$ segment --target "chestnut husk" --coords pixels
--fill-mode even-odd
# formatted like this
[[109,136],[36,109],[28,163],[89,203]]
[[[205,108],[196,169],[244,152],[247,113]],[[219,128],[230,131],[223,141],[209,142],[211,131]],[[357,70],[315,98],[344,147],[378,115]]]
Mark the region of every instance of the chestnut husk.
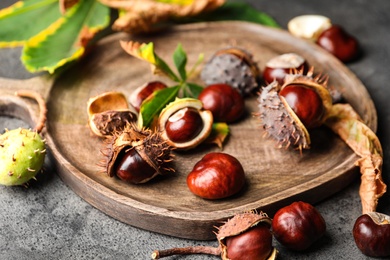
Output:
[[172,153],[172,148],[161,136],[160,132],[156,131],[154,132],[149,129],[139,129],[135,123],[129,123],[121,132],[116,132],[108,142],[107,146],[102,152],[106,157],[105,166],[107,174],[111,177],[115,176],[118,164],[123,154],[130,150],[135,150],[142,159],[155,170],[155,173],[140,181],[134,184],[144,183],[152,179],[158,175],[162,175],[171,172],[175,171],[172,167],[173,156]]
[[320,96],[324,110],[322,117],[316,125],[321,125],[325,120],[332,106],[332,97],[327,87],[328,78],[320,75],[313,77],[314,68],[311,68],[306,75],[299,71],[295,71],[294,73],[286,75],[285,80],[283,85],[275,81],[264,87],[258,97],[258,106],[259,112],[254,115],[261,119],[261,124],[266,134],[270,136],[276,140],[279,147],[293,147],[300,150],[305,149],[309,149],[311,143],[309,131],[286,101],[283,96],[279,95],[280,91],[291,85],[301,85],[315,91]]

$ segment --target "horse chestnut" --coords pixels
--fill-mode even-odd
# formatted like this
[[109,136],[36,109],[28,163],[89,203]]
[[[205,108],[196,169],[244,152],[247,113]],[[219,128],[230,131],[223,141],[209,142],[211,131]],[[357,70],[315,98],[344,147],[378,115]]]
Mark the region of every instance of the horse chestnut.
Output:
[[297,54],[293,53],[287,53],[275,57],[268,61],[265,68],[263,72],[263,78],[265,82],[270,83],[275,80],[282,84],[283,84],[285,76],[295,70],[298,71],[302,71],[303,74],[306,74],[308,70],[308,65],[305,59],[301,56]]
[[245,183],[245,177],[244,170],[240,162],[234,157],[225,153],[214,152],[205,155],[200,161],[196,163],[192,170],[187,177],[187,184],[191,192],[200,197],[207,199],[219,199],[228,197],[234,195],[242,189]]
[[242,96],[237,90],[229,85],[225,84],[214,84],[208,86],[202,90],[198,97],[198,98],[203,104],[203,108],[212,112],[215,121],[230,123],[238,120],[244,114],[245,108],[244,98]]
[[199,113],[196,109],[187,107],[182,109],[181,109],[168,118],[167,123],[166,121],[165,127],[167,135],[171,141],[178,143],[183,143],[193,139],[200,133],[203,128],[203,121]]
[[130,95],[129,100],[130,103],[139,113],[142,102],[147,98],[155,91],[163,89],[167,87],[163,82],[157,81],[151,81],[143,85],[138,88]]
[[317,240],[323,236],[326,230],[326,224],[324,219],[320,213],[311,205],[307,203],[299,201],[300,202],[295,202],[288,206],[282,208],[277,211],[272,221],[272,228],[274,236],[281,244],[293,250],[300,251],[307,249]]
[[126,182],[137,184],[138,183],[142,183],[152,178],[156,174],[156,170],[143,159],[138,153],[135,149],[131,149],[125,153],[118,164],[116,169],[116,173],[117,177]]
[[359,217],[356,221],[353,228],[353,234],[356,245],[360,249],[362,253],[368,256],[377,257],[386,257],[390,256],[390,217],[386,215],[380,213],[374,212],[370,212]]
[[331,27],[327,29],[322,32],[317,40],[317,44],[331,53],[343,62],[347,62],[351,61],[357,57],[359,53],[359,44],[356,38],[351,35],[344,30],[341,26],[336,25],[332,25]]
[[273,250],[272,241],[272,235],[269,229],[269,224],[261,223],[238,235],[226,238],[227,255],[229,259],[240,260],[250,259],[253,260],[262,260],[267,259],[271,254]]
[[301,85],[295,84],[291,84],[283,88],[279,93],[279,95],[284,97],[287,103],[290,107],[295,113],[302,122],[306,128],[313,128],[320,125],[325,111],[322,100],[318,93],[314,89]]

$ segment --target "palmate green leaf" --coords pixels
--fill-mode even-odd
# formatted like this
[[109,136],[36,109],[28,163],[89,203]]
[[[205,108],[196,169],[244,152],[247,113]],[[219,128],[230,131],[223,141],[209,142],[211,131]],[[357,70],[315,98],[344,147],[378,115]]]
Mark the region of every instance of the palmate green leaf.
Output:
[[187,62],[187,55],[183,48],[181,44],[178,44],[178,45],[173,54],[173,60],[176,67],[183,82],[187,80],[186,66]]
[[35,72],[45,70],[52,73],[59,67],[82,56],[88,43],[96,33],[105,28],[109,25],[109,8],[96,0],[83,0],[68,10],[65,15],[58,19],[47,28],[27,41],[22,53],[22,61],[28,71]]
[[0,10],[0,47],[14,47],[23,45],[27,40],[46,28],[52,23],[62,16],[59,10],[58,0],[27,0],[25,1],[19,1],[9,7]]
[[156,91],[150,96],[145,100],[143,102],[140,109],[140,113],[138,119],[138,127],[149,127],[153,121],[160,113],[165,106],[169,103],[175,100],[177,96],[181,86],[175,86]]
[[146,61],[152,65],[153,65],[153,73],[155,74],[164,75],[176,82],[181,82],[177,75],[173,72],[166,62],[155,53],[154,48],[154,42],[149,42],[148,44],[144,43],[140,43],[132,41],[127,42],[121,41],[120,43],[123,49],[129,54],[139,59]]

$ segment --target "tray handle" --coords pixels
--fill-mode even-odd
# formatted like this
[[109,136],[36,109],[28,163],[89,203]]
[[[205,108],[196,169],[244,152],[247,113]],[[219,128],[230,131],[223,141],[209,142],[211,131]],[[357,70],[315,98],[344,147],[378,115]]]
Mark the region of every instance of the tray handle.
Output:
[[41,76],[28,79],[22,80],[3,78],[0,77],[0,115],[5,116],[15,117],[20,119],[26,122],[31,126],[35,126],[37,124],[39,116],[39,107],[37,103],[33,100],[16,96],[15,93],[21,90],[30,90],[35,92],[41,95],[45,101],[47,100],[54,78],[50,76]]

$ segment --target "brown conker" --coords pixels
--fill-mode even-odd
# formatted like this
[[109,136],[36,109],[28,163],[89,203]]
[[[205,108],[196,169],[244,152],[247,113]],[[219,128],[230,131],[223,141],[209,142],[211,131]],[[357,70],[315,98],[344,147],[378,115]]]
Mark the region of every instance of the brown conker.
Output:
[[272,231],[277,241],[281,244],[292,250],[301,251],[308,248],[316,241],[324,235],[326,230],[326,224],[324,219],[320,213],[310,204],[305,202],[299,201],[300,202],[295,202],[278,210],[274,216],[272,223]]
[[203,121],[198,111],[193,108],[188,107],[181,109],[169,117],[165,125],[165,128],[168,138],[172,141],[176,143],[183,143],[191,140],[195,138],[199,134],[203,127]]
[[143,85],[139,87],[130,95],[129,99],[129,103],[134,107],[137,112],[139,113],[142,102],[150,96],[155,91],[167,88],[166,84],[160,81],[150,81],[152,82],[148,82]]
[[317,40],[317,44],[323,48],[331,53],[343,62],[348,62],[353,60],[358,57],[360,51],[360,47],[358,42],[356,38],[349,34],[345,29],[338,25],[333,25],[327,29],[322,32]]
[[266,83],[270,83],[275,80],[281,84],[283,84],[286,75],[291,73],[295,71],[299,71],[304,74],[306,74],[308,70],[308,64],[305,59],[301,56],[297,54],[293,53],[287,53],[275,57],[271,59],[267,62],[264,70],[263,71],[263,78]]
[[384,214],[375,212],[371,212],[366,214],[361,215],[356,221],[353,228],[353,236],[356,244],[363,254],[374,257],[386,257],[390,256],[390,217]]
[[295,113],[302,122],[306,128],[312,128],[316,127],[320,125],[325,111],[322,100],[318,93],[314,89],[298,84],[291,84],[283,88],[279,93],[280,97],[282,95],[290,107]]
[[124,153],[117,165],[116,170],[116,176],[120,179],[126,182],[137,184],[138,183],[142,183],[152,178],[156,174],[156,170],[147,163],[138,153],[135,149],[131,149],[125,153]]
[[272,235],[268,225],[264,223],[261,223],[238,235],[226,238],[225,241],[227,249],[227,256],[229,259],[240,260],[244,260],[248,259],[255,260],[263,260],[267,259],[271,254],[273,250],[272,241]]
[[203,108],[212,112],[214,120],[218,122],[222,122],[231,123],[241,118],[245,110],[245,106],[244,99],[240,93],[234,88],[227,84],[214,84],[208,86],[202,90],[198,97],[198,98],[203,104]]
[[244,170],[240,162],[234,157],[228,154],[219,152],[214,152],[206,154],[200,161],[198,161],[195,165],[187,177],[187,185],[191,192],[200,197],[207,199],[222,199],[234,195],[242,189],[245,183],[245,175]]

